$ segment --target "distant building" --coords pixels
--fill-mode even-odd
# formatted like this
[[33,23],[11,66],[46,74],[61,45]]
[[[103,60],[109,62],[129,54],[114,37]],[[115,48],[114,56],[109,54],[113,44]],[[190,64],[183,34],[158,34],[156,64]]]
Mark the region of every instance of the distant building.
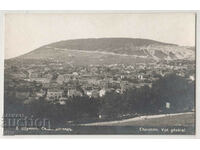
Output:
[[189,79],[193,81],[195,80],[195,79],[193,75],[191,75],[190,77],[189,75]]
[[53,75],[49,73],[47,74],[45,74],[44,77],[50,80],[53,78]]
[[51,80],[47,78],[31,78],[30,81],[34,81],[42,83],[49,83]]
[[67,101],[69,99],[66,97],[62,97],[58,100],[61,101]]
[[57,78],[56,82],[59,84],[61,84],[69,82],[71,79],[72,81],[72,76],[68,74],[63,74],[65,75],[59,75]]
[[88,78],[87,80],[88,84],[90,84],[99,85],[100,83],[100,81],[96,79],[92,78]]
[[121,93],[121,89],[116,89],[115,92],[120,94]]
[[143,80],[144,79],[143,75],[139,74],[141,75],[138,75],[138,79]]
[[63,75],[59,75],[56,80],[57,83],[59,84],[63,84],[64,82],[64,76]]
[[26,74],[22,72],[17,72],[19,73],[12,73],[12,76],[15,78],[19,79],[23,79],[27,78],[27,75]]
[[44,70],[45,71],[50,71],[50,68],[49,67],[45,67]]
[[88,90],[90,91],[86,91],[86,95],[88,95],[91,99],[91,97],[95,98],[99,97],[99,91],[97,90]]
[[68,89],[67,95],[69,96],[67,97],[76,97],[81,96],[79,97],[83,96],[83,93],[82,92],[75,89]]
[[41,89],[41,90],[35,93],[36,95],[36,97],[41,97],[45,96],[46,92],[45,91]]
[[99,92],[99,96],[102,97],[106,94],[106,90],[105,89],[101,89]]
[[35,72],[30,72],[29,75],[30,80],[32,78],[39,78],[39,73]]
[[74,77],[75,76],[76,76],[80,75],[76,72],[73,72]]
[[66,103],[66,101],[59,101],[60,106],[61,105],[65,105]]
[[120,83],[121,93],[122,93],[128,89],[129,89],[130,86],[128,82],[127,81],[123,81]]
[[126,77],[123,75],[121,75],[120,78],[123,79]]
[[54,88],[53,89],[49,89],[47,90],[47,94],[46,98],[49,100],[51,100],[60,99],[63,95],[63,90],[58,89]]
[[69,99],[65,97],[61,97],[60,99],[59,97],[59,104],[62,105],[66,104],[66,101]]
[[90,97],[92,97],[92,90],[88,91],[86,91],[85,94]]

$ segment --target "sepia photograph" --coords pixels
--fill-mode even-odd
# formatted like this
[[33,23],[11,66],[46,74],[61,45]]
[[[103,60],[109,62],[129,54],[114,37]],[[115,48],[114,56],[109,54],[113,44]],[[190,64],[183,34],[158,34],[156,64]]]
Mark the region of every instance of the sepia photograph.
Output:
[[3,106],[4,110],[3,119],[3,136],[26,135],[195,135],[196,123],[195,95],[196,75],[196,13],[192,12],[158,12],[150,13],[105,12],[103,11],[95,12],[41,13],[31,13],[26,11],[19,13],[5,13],[4,18],[4,98]]

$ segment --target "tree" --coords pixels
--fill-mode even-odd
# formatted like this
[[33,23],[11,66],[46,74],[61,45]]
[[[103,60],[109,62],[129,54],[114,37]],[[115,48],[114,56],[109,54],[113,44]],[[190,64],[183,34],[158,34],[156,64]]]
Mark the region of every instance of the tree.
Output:
[[194,106],[194,83],[187,82],[189,81],[184,78],[173,74],[171,74],[167,76],[162,78],[153,84],[152,91],[152,97],[151,102],[159,109],[165,110],[166,108],[165,106],[167,101],[168,102],[171,104],[171,107],[169,111],[173,112],[176,111],[182,111],[191,110]]

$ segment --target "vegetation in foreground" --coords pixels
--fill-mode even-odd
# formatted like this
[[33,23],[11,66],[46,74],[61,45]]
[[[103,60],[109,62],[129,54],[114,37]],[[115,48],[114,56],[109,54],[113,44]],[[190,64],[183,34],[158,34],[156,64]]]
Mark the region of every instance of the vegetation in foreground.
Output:
[[[74,124],[79,123],[107,120],[115,120],[119,119],[130,118],[136,116],[148,114],[155,114],[170,113],[192,111],[194,108],[194,95],[195,88],[194,83],[176,75],[171,74],[167,76],[162,77],[153,84],[151,88],[147,86],[141,88],[135,89],[130,89],[125,92],[126,93],[120,94],[112,92],[108,93],[103,97],[94,99],[86,96],[82,97],[74,97],[68,100],[65,105],[56,104],[50,103],[42,99],[33,101],[33,102],[28,104],[24,104],[21,100],[11,96],[5,95],[4,112],[6,114],[23,114],[26,116],[33,116],[36,118],[45,118],[51,120],[51,127],[58,127],[65,126],[67,122],[72,121]],[[166,107],[167,102],[171,107]]]

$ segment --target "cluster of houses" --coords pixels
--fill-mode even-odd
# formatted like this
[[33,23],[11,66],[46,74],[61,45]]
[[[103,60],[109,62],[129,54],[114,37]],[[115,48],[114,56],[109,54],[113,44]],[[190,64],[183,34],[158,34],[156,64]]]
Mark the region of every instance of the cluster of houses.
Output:
[[[52,71],[53,64],[40,67],[35,66],[31,68],[29,66],[25,69],[19,69],[13,73],[7,73],[11,74],[12,78],[19,79],[23,79],[25,83],[21,82],[22,86],[18,88],[16,88],[15,97],[20,99],[26,99],[27,104],[31,100],[43,98],[48,101],[58,101],[63,105],[70,97],[81,97],[85,95],[91,98],[103,97],[106,93],[111,92],[115,92],[121,94],[127,90],[131,88],[140,88],[143,86],[148,86],[151,88],[153,82],[159,79],[159,76],[164,76],[170,73],[175,73],[180,76],[187,78],[192,81],[196,80],[195,79],[194,74],[194,64],[180,64],[180,62],[174,64],[165,63],[151,64],[137,64],[133,66],[131,65],[118,64],[99,66],[93,66],[93,65],[85,67],[84,66],[80,67],[72,66],[66,70],[58,68],[57,70]],[[29,88],[25,88],[21,89],[25,85]],[[9,94],[13,92],[8,90]],[[30,90],[28,90],[32,87],[34,88]],[[12,81],[9,85],[12,85]],[[32,90],[38,87],[36,90]]]

